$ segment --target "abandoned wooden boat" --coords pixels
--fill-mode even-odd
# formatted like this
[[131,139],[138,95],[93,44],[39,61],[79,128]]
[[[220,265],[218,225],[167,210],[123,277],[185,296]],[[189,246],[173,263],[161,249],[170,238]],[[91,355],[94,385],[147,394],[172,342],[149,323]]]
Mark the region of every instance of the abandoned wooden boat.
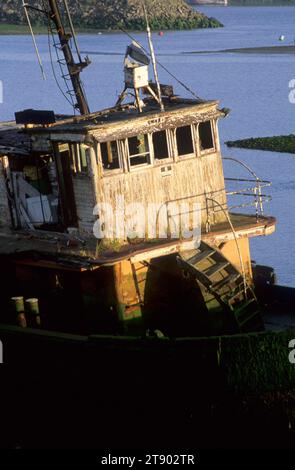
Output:
[[[270,297],[279,311],[283,300],[285,312],[292,304],[294,293],[292,289],[279,298],[283,289],[273,285],[272,270],[267,278],[263,269],[252,265],[249,244],[250,237],[270,235],[275,229],[275,218],[263,214],[263,202],[269,198],[261,190],[271,183],[262,180],[245,164],[232,158],[226,160],[245,169],[245,178],[236,179],[224,177],[217,121],[226,116],[226,110],[219,109],[218,101],[182,98],[174,95],[172,87],[159,85],[152,48],[151,53],[156,83],[148,80],[148,58],[136,43],[127,48],[125,60],[125,85],[115,107],[90,113],[80,80],[80,72],[89,61],[75,63],[69,44],[70,33],[65,32],[56,1],[48,1],[48,14],[56,31],[81,116],[60,116],[51,111],[27,110],[17,113],[15,122],[5,122],[0,124],[0,204],[1,212],[0,253],[4,277],[2,281],[0,338],[4,346],[4,360],[8,362],[59,360],[63,356],[85,358],[87,362],[103,356],[123,365],[126,357],[150,358],[173,364],[181,370],[185,362],[204,372],[211,384],[213,379],[232,389],[279,388],[294,385],[295,375],[288,360],[289,340],[295,335],[291,315],[287,332],[265,332],[265,316],[271,313]],[[151,204],[154,218],[141,226],[142,214],[147,215]],[[131,89],[136,101],[123,104],[126,95]],[[254,214],[243,213],[242,208],[253,206]]]

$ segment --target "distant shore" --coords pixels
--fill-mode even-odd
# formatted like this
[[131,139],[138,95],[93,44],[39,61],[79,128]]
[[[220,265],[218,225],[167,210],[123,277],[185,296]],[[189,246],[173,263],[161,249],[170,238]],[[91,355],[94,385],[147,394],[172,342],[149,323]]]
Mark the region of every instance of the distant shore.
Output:
[[[4,24],[0,24],[0,35],[25,35],[30,34],[29,30],[27,25],[22,25]],[[105,31],[97,29],[90,29],[84,28],[78,29],[80,28],[75,28],[78,33],[83,34],[96,34],[101,31],[104,32],[115,32],[117,31],[113,31],[105,30]],[[39,34],[48,34],[48,30],[46,27],[42,26],[34,26],[34,33],[38,35]]]
[[295,154],[295,137],[294,133],[289,135],[283,135],[270,137],[254,138],[233,141],[229,141],[225,142],[228,147],[234,147],[248,149],[252,149],[269,151],[285,153],[290,153]]
[[[150,26],[153,31],[177,31],[197,29],[218,28],[224,26],[217,19],[195,12],[187,7],[190,13],[185,17],[172,17],[167,19],[166,17],[152,18],[150,21]],[[91,23],[90,28],[86,22],[84,26],[74,28],[79,33],[96,34],[100,32],[111,33],[121,31],[120,24],[127,31],[146,32],[146,26],[144,18],[132,19],[123,20],[111,25],[106,21],[103,20]],[[21,35],[29,33],[29,27],[25,24],[0,23],[0,35]],[[34,34],[48,34],[48,29],[46,25],[34,26]]]
[[[0,36],[16,35],[26,35],[30,34],[28,26],[24,25],[0,24]],[[117,30],[113,29],[85,28],[81,28],[75,27],[75,31],[79,34],[91,34],[95,35],[103,33],[104,34],[113,34],[122,33],[122,30],[118,29]],[[48,35],[48,28],[41,26],[34,26],[34,34],[39,35]],[[137,33],[145,33],[145,31],[139,30],[128,30],[128,33],[134,32]],[[169,30],[165,30],[165,32],[170,31],[185,31],[185,29],[181,30],[177,29],[173,29]],[[153,32],[158,31],[157,29]]]
[[[0,36],[11,35],[26,35],[30,34],[28,26],[24,25],[0,24]],[[121,33],[121,30],[112,30],[106,29],[108,30],[87,28],[79,28],[75,27],[75,31],[80,34],[93,34],[95,35],[101,33],[106,33],[110,34],[115,33]],[[48,29],[43,26],[34,26],[34,34],[39,35],[48,35]],[[135,32],[141,32],[140,30]]]
[[217,50],[199,51],[183,52],[186,54],[200,54],[223,53],[234,53],[257,54],[291,54],[295,53],[295,45],[282,45],[278,46],[271,46],[257,47],[241,48],[231,49]]
[[295,53],[295,45],[281,45],[277,46],[272,46],[258,47],[242,48],[232,49],[228,49],[221,52],[237,53],[258,54],[256,53],[263,54],[286,54]]

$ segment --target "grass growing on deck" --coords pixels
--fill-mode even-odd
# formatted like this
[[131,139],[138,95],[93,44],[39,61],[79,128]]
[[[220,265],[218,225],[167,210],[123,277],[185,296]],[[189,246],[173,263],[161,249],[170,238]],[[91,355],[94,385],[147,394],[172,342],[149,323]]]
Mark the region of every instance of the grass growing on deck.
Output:
[[250,149],[264,150],[277,152],[290,153],[295,153],[295,135],[291,134],[290,135],[258,138],[252,138],[240,140],[231,141],[227,141],[226,144],[229,147],[234,147]]

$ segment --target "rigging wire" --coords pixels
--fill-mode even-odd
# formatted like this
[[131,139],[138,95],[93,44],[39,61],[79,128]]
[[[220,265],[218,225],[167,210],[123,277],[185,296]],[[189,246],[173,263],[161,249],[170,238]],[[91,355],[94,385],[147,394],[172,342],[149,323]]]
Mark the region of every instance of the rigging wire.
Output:
[[156,61],[153,44],[152,39],[151,30],[149,24],[148,16],[144,0],[142,2],[142,4],[146,23],[147,33],[149,45],[151,58],[152,63],[154,72],[154,76],[156,83],[158,95],[159,105],[160,103],[160,108],[163,113],[164,109],[165,111],[161,95],[160,81],[159,83],[157,68],[156,65]]
[[[76,52],[78,58],[81,64],[83,61],[80,50],[75,29],[73,24],[71,15],[67,0],[63,0],[63,2],[67,16],[68,21],[69,23],[70,29]],[[79,81],[80,79],[80,85],[86,104],[89,110],[89,106],[84,86],[83,82],[80,76]]]
[[[54,79],[59,90],[63,96],[73,109],[75,115],[76,113],[76,107],[72,95],[71,91],[66,80],[64,76],[64,72],[61,65],[60,60],[55,43],[54,34],[53,30],[51,25],[50,14],[45,5],[45,0],[43,0],[44,11],[45,10],[47,14],[48,38],[48,45],[51,67]],[[53,59],[52,55],[52,44],[55,47],[56,55],[60,70],[61,74],[64,79],[69,97],[67,95],[62,88],[59,82],[55,71]],[[51,45],[50,35],[53,42]]]
[[73,108],[75,112],[75,104],[72,99],[72,97],[70,98],[68,97],[62,88],[58,80],[54,67],[53,59],[52,54],[52,47],[50,39],[50,35],[54,34],[53,33],[50,27],[48,29],[48,43],[49,51],[51,66],[52,71],[54,79],[59,90],[68,103],[73,107]]
[[48,40],[48,45],[50,60],[53,76],[57,86],[61,93],[71,106],[75,107],[73,103],[64,92],[57,78],[56,73],[54,67],[52,53],[51,46],[50,35],[53,36],[53,32],[51,26],[50,19],[50,15],[44,0],[43,1],[43,7],[47,17]]
[[38,48],[34,33],[29,15],[27,10],[28,4],[23,0],[22,1],[22,3],[24,10],[26,18],[28,24],[32,39],[35,50],[40,68],[43,80],[46,80],[46,77],[42,61]]
[[[76,111],[76,106],[73,99],[72,93],[68,85],[66,77],[65,77],[57,50],[57,45],[55,44],[54,33],[51,26],[50,16],[45,0],[43,0],[43,8],[47,15],[48,23],[48,43],[50,59],[53,76],[59,90],[66,100],[73,108],[75,115]],[[65,93],[60,84],[57,78],[53,63],[53,60],[51,47],[50,34],[52,37],[52,41],[56,51],[57,61],[59,65],[61,73],[67,88],[67,92]],[[156,64],[157,64],[182,87],[198,100],[202,100],[202,98],[178,78],[157,59],[155,59]],[[31,24],[28,14],[26,4],[24,0],[22,0],[27,18],[39,63],[44,80],[46,78],[41,58],[38,49]],[[77,40],[68,5],[67,0],[63,0],[64,5],[66,10],[73,39],[79,60],[82,61],[80,52]],[[118,29],[138,45],[147,55],[151,57],[150,52],[131,34],[127,31],[118,23],[118,19],[114,15],[110,14],[109,15],[117,24]],[[67,93],[70,97],[68,99]]]
[[[48,36],[48,41],[52,72],[57,85],[60,91],[69,104],[72,106],[74,115],[76,115],[77,104],[74,100],[75,91],[69,87],[68,81],[69,82],[72,80],[66,76],[70,77],[70,73],[65,74],[63,66],[68,66],[65,59],[61,59],[57,51],[62,48],[59,47],[55,40],[54,32],[52,28],[51,23],[50,13],[45,5],[45,0],[43,0],[44,9],[47,11],[48,21],[48,35],[49,37],[51,33],[52,40],[52,44],[55,49],[56,57],[58,65],[59,63],[60,72],[65,84],[67,90],[68,91],[64,92],[57,78],[54,68],[52,56],[50,39]],[[71,31],[73,40],[78,58],[82,62],[82,58],[80,52],[73,24],[71,18],[69,8],[66,0],[63,0],[64,2]],[[80,78],[80,86],[84,96],[87,104],[86,94],[83,83]],[[64,64],[61,63],[64,61]]]
[[[156,58],[156,63],[167,73],[187,91],[198,100],[202,100],[203,99],[199,96],[184,83],[179,79],[171,72],[160,62]],[[131,34],[122,27],[120,25],[117,19],[111,14],[109,14],[110,17],[117,22],[116,27],[120,30],[125,34],[133,41],[149,56],[151,56],[150,52]]]
[[67,15],[67,16],[69,23],[72,36],[75,46],[77,54],[78,57],[80,62],[82,62],[82,59],[79,47],[77,40],[76,34],[72,20],[68,4],[67,0],[63,0],[63,1]]

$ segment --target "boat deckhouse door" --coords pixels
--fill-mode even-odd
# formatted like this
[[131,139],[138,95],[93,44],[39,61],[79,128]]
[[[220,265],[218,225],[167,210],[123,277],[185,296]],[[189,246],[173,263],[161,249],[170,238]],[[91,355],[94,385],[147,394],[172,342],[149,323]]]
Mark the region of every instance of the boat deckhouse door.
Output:
[[60,194],[60,204],[61,214],[62,220],[64,227],[78,227],[78,222],[77,213],[75,199],[73,185],[71,167],[71,161],[70,148],[69,144],[65,143],[55,144],[54,149],[56,165],[58,177]]

